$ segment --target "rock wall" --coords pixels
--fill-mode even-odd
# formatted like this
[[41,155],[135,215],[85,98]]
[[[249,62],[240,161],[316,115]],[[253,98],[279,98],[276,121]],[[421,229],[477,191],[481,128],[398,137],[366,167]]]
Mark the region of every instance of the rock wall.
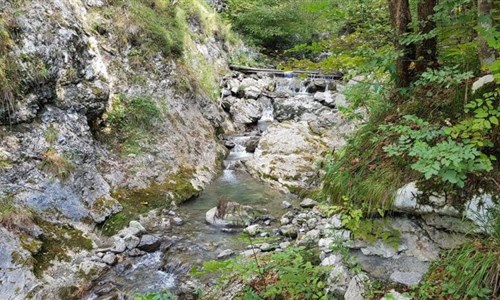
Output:
[[[78,253],[86,253],[85,249],[75,249],[75,254],[68,250],[70,259],[58,266],[42,266],[48,270],[37,277],[33,276],[40,264],[47,238],[55,233],[37,224],[52,224],[82,231],[95,245],[103,238],[92,232],[95,224],[104,222],[109,216],[122,210],[121,198],[114,192],[118,190],[140,190],[148,194],[148,188],[166,183],[166,188],[158,193],[166,205],[172,200],[181,201],[199,192],[218,173],[221,158],[226,151],[216,137],[216,131],[228,130],[231,126],[219,104],[202,91],[193,89],[198,83],[196,78],[186,78],[186,69],[196,60],[174,59],[156,52],[143,58],[133,54],[139,46],[132,40],[121,41],[122,45],[118,47],[120,36],[113,31],[101,29],[103,23],[109,28],[137,30],[135,23],[115,24],[106,14],[109,4],[98,0],[51,0],[47,1],[0,1],[4,44],[8,42],[8,57],[16,62],[17,68],[12,70],[18,85],[10,98],[3,97],[0,114],[0,224],[8,230],[0,227],[0,253],[5,256],[0,273],[0,294],[6,299],[23,299],[29,294],[37,299],[55,293],[64,287],[83,280],[77,276],[81,259]],[[124,155],[111,137],[113,133],[104,121],[108,112],[112,111],[119,96],[124,98],[147,97],[161,110],[161,116],[147,132],[148,138],[137,153]],[[233,46],[223,39],[214,35],[205,37],[201,43],[200,23],[190,22],[185,34],[194,46],[190,51],[222,73],[227,65],[228,53]],[[29,220],[28,225],[41,230],[35,235],[17,219],[25,215]],[[27,250],[26,239],[35,242],[41,239],[43,246]],[[140,203],[146,201],[137,196],[133,201]],[[34,259],[35,263],[26,263]]]
[[235,126],[240,131],[246,131],[248,135],[255,135],[249,141],[258,141],[257,147],[247,147],[254,154],[242,162],[250,173],[278,188],[298,193],[318,188],[321,169],[320,165],[322,158],[345,145],[345,137],[355,129],[356,122],[347,119],[338,108],[347,105],[344,95],[336,90],[340,82],[322,79],[306,79],[273,77],[263,74],[244,75],[238,72],[224,78],[222,94],[222,106],[231,116]]

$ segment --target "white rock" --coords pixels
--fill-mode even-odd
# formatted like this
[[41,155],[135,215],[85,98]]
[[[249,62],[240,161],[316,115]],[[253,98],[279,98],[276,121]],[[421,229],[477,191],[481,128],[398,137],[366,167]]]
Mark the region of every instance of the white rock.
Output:
[[381,300],[411,300],[412,298],[408,296],[406,296],[394,290],[390,290],[389,293],[384,296]]
[[132,249],[136,248],[139,244],[140,243],[140,239],[137,236],[129,235],[124,238],[124,241],[127,249]]
[[390,276],[390,280],[394,282],[403,284],[409,286],[415,286],[419,284],[422,279],[424,274],[417,272],[403,272],[395,271],[397,272],[393,272]]
[[292,204],[289,202],[285,200],[286,201],[282,201],[282,203],[281,203],[283,207],[287,209],[292,207]]
[[179,226],[183,224],[183,219],[179,217],[175,217],[173,218],[174,224],[175,224]]
[[344,300],[363,300],[365,299],[363,295],[365,291],[365,286],[366,276],[361,275],[357,275],[353,277],[349,283],[347,290],[344,296]]
[[253,236],[258,235],[256,234],[260,232],[261,229],[260,226],[261,225],[255,224],[247,227],[243,230],[244,232],[251,236]]
[[132,220],[131,222],[130,220],[129,226],[130,228],[134,228],[140,231],[138,232],[140,233],[145,233],[146,231],[146,230],[138,221]]
[[117,253],[121,253],[125,251],[127,249],[126,244],[124,239],[117,236],[115,236],[113,237],[114,241],[114,244],[112,249],[111,250],[112,252]]
[[342,261],[342,256],[339,254],[335,254],[331,255],[322,260],[321,265],[324,266],[332,266],[336,265]]
[[102,259],[103,262],[109,265],[114,265],[116,262],[116,255],[112,253],[107,253]]
[[490,74],[482,77],[475,81],[472,86],[472,92],[474,93],[485,85],[489,83],[494,82],[494,76]]
[[240,253],[243,257],[248,257],[258,254],[262,252],[261,250],[257,248],[258,249],[251,249],[244,251]]
[[230,249],[227,249],[223,251],[218,254],[217,259],[225,259],[230,257],[234,255],[235,253],[234,251]]
[[317,205],[318,205],[318,202],[313,200],[314,199],[307,198],[303,200],[300,204],[301,207],[306,208],[312,208]]

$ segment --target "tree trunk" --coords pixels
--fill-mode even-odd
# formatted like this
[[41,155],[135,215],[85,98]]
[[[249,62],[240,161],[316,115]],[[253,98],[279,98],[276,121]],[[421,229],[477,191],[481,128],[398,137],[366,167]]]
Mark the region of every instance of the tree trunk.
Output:
[[[478,22],[480,27],[485,30],[493,30],[493,23],[491,13],[493,0],[478,0]],[[495,50],[489,47],[483,35],[479,34],[479,57],[482,67],[487,67],[491,65],[495,60]]]
[[[425,39],[417,46],[416,51],[416,59],[415,68],[417,73],[422,73],[428,68],[434,68],[438,66],[437,59],[437,40],[435,36],[431,38]],[[436,28],[436,24],[432,17],[434,13],[434,8],[437,3],[437,0],[421,0],[418,5],[417,9],[418,21],[418,30],[419,34],[428,34]]]
[[403,54],[397,59],[396,66],[396,88],[404,88],[409,86],[411,82],[410,69],[410,65],[413,59],[414,49],[413,45],[401,45],[400,40],[405,33],[411,32],[409,25],[411,22],[411,17],[408,0],[389,0],[389,7],[391,18],[393,25],[396,30],[396,49]]

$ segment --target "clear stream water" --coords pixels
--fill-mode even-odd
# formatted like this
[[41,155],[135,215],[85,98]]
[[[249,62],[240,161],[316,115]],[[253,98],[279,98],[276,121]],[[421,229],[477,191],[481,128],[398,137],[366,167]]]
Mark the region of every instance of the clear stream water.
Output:
[[[164,232],[157,232],[173,245],[164,251],[159,251],[135,258],[127,258],[116,266],[99,281],[103,289],[112,282],[116,289],[129,295],[169,289],[173,289],[178,286],[178,282],[194,265],[199,265],[206,260],[215,259],[220,252],[227,249],[232,249],[237,253],[247,248],[248,242],[237,232],[225,232],[206,223],[205,214],[208,210],[216,206],[219,199],[223,197],[242,204],[251,206],[255,208],[267,210],[266,214],[279,218],[285,211],[281,204],[285,200],[293,203],[295,199],[293,195],[284,194],[253,178],[245,172],[231,169],[235,162],[249,158],[254,154],[245,151],[244,144],[249,137],[241,136],[232,139],[237,144],[231,151],[224,164],[226,168],[217,179],[212,182],[202,193],[199,197],[179,206],[176,212],[184,221],[183,225],[175,226]],[[88,299],[97,299],[95,294]]]

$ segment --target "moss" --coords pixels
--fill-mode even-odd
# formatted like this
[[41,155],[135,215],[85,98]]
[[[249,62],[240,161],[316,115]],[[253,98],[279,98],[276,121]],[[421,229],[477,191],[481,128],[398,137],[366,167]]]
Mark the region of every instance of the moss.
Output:
[[37,253],[33,255],[34,262],[33,269],[35,276],[40,277],[46,269],[52,266],[52,260],[68,260],[67,251],[70,250],[91,250],[93,247],[91,240],[83,236],[83,233],[69,225],[65,224],[54,224],[36,217],[36,223],[44,232],[41,237],[40,240],[42,244],[40,249]]
[[123,208],[121,212],[110,217],[106,221],[101,227],[103,234],[110,236],[114,234],[127,225],[131,220],[135,219],[140,215],[154,209],[166,207],[173,202],[181,202],[189,199],[198,194],[198,190],[195,189],[191,183],[192,175],[195,171],[191,169],[181,169],[177,174],[161,183],[152,183],[148,188],[142,189],[119,189],[113,192],[112,196],[120,202]]
[[68,287],[63,287],[58,290],[58,295],[61,300],[76,300],[80,299],[80,291],[78,287],[74,286],[66,286]]

